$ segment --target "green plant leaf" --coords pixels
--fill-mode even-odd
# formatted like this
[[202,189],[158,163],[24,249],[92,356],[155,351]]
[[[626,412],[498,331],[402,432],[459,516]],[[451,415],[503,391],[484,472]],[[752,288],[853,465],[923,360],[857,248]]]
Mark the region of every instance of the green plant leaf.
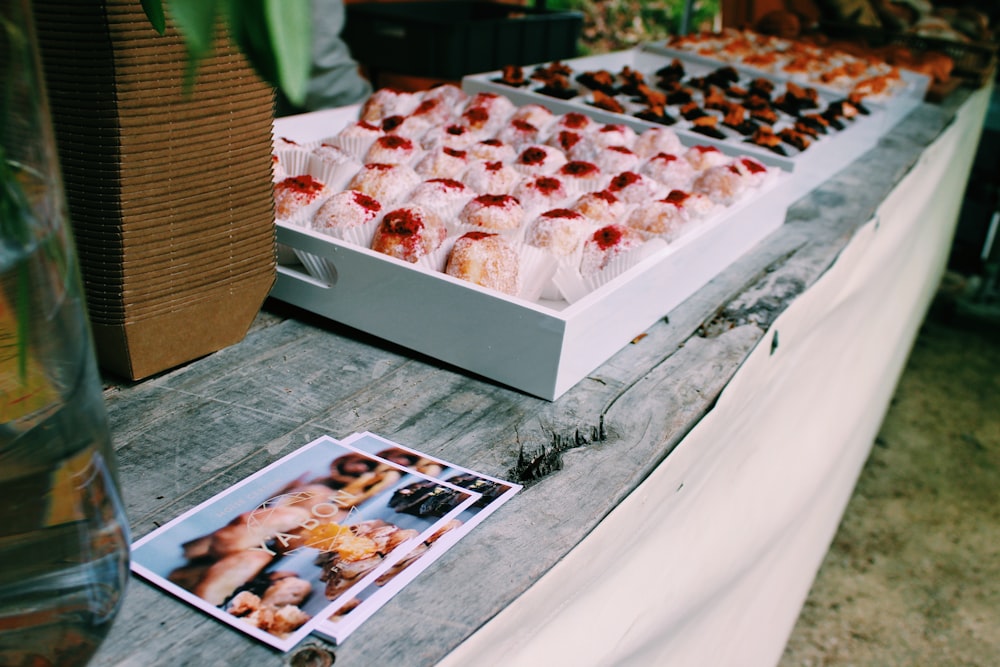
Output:
[[262,78],[273,85],[277,85],[277,72],[270,42],[262,0],[229,0],[227,13],[230,36]]
[[166,29],[166,23],[162,0],[141,0],[142,6],[147,17],[151,24],[158,34],[163,35]]
[[264,0],[264,7],[270,42],[276,63],[277,83],[289,100],[296,105],[304,104],[311,64],[311,9],[309,0]]
[[219,7],[217,0],[168,0],[170,17],[185,41],[190,56],[196,63],[211,52],[214,41]]

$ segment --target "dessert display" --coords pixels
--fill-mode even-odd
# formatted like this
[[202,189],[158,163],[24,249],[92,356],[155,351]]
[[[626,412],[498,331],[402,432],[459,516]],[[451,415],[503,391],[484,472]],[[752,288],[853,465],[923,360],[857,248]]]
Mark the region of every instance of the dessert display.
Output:
[[[295,217],[293,223],[413,264],[513,296],[545,294],[547,299],[567,298],[549,280],[558,271],[597,279],[611,258],[621,256],[651,240],[671,244],[745,200],[752,200],[769,178],[782,172],[746,154],[730,155],[707,144],[686,145],[672,128],[658,127],[641,132],[624,123],[600,122],[581,112],[556,112],[541,104],[515,105],[504,96],[485,92],[463,96],[434,89],[421,93],[396,94],[379,92],[361,108],[362,118],[335,130],[315,145],[282,145],[283,156],[296,151],[313,154],[323,146],[346,146],[360,135],[374,135],[362,161],[341,160],[339,168],[354,170],[341,180],[341,190],[318,189],[316,214]],[[627,68],[622,77],[596,76],[583,78],[610,91],[612,85],[641,90],[644,78],[639,71]],[[422,134],[410,137],[394,133],[418,112],[426,122]],[[325,274],[304,252],[298,255],[319,278]],[[457,108],[438,103],[445,96],[464,101]],[[292,182],[311,183],[309,173],[291,176]],[[791,102],[775,99],[775,104],[786,109]]]
[[801,40],[791,39],[749,30],[727,29],[717,33],[704,33],[673,37],[664,44],[666,48],[778,75],[814,86],[821,86],[837,90],[844,94],[857,93],[873,98],[888,97],[905,87],[899,69],[874,56],[864,57],[835,48]]
[[[820,83],[776,74],[776,70],[753,71],[743,63],[686,58],[683,48],[707,37],[679,39],[658,51],[651,48],[619,53],[604,61],[599,57],[536,65],[526,82],[515,87],[491,75],[466,77],[477,86],[488,86],[528,105],[547,98],[546,88],[537,82],[550,80],[554,67],[567,86],[557,99],[549,99],[549,105],[567,115],[596,114],[584,131],[561,123],[558,133],[550,134],[548,144],[562,149],[570,159],[594,161],[607,171],[609,167],[597,160],[613,161],[616,156],[603,156],[608,147],[626,147],[645,159],[660,153],[675,154],[698,142],[726,148],[730,156],[738,152],[771,157],[770,163],[791,169],[817,143],[831,143],[837,134],[858,124],[872,113],[872,102],[901,78],[893,68],[869,65],[863,71],[871,76],[848,87],[833,87],[844,81],[832,75]],[[584,153],[579,146],[580,137],[585,134],[598,146],[598,153]],[[859,74],[854,67],[843,63],[841,70]],[[688,55],[702,57],[693,48]],[[710,48],[722,49],[716,40]],[[819,63],[823,54],[813,54]],[[672,132],[650,131],[668,129]]]

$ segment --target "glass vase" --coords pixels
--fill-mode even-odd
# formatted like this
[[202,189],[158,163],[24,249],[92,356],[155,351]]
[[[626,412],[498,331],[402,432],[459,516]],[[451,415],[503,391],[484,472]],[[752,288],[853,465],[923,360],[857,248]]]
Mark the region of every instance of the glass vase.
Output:
[[39,60],[29,0],[1,0],[0,5],[0,197],[0,665],[83,665],[89,660],[108,631],[122,601],[128,577],[129,534],[117,483],[106,412],[83,298],[79,268],[72,239]]

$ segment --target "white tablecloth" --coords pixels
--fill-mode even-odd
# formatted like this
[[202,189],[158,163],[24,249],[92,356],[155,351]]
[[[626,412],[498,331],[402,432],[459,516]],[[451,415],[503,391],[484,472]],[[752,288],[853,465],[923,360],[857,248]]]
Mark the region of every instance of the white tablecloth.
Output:
[[955,120],[885,200],[874,219],[862,226],[830,270],[790,305],[776,321],[725,390],[717,404],[652,475],[552,570],[442,661],[442,667],[477,665],[616,665],[748,666],[776,664],[830,543],[879,428],[919,326],[942,275],[991,90],[983,88],[968,100]]

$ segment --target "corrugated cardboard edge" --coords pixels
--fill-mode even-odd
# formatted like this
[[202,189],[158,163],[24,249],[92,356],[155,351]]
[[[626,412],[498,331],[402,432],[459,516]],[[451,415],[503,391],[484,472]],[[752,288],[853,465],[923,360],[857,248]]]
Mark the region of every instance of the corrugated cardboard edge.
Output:
[[228,292],[195,304],[189,304],[177,310],[138,320],[112,324],[93,323],[92,328],[96,347],[102,352],[101,365],[108,371],[133,380],[140,380],[223,349],[240,341],[245,337],[254,318],[274,281],[274,276],[269,275],[234,286]]

